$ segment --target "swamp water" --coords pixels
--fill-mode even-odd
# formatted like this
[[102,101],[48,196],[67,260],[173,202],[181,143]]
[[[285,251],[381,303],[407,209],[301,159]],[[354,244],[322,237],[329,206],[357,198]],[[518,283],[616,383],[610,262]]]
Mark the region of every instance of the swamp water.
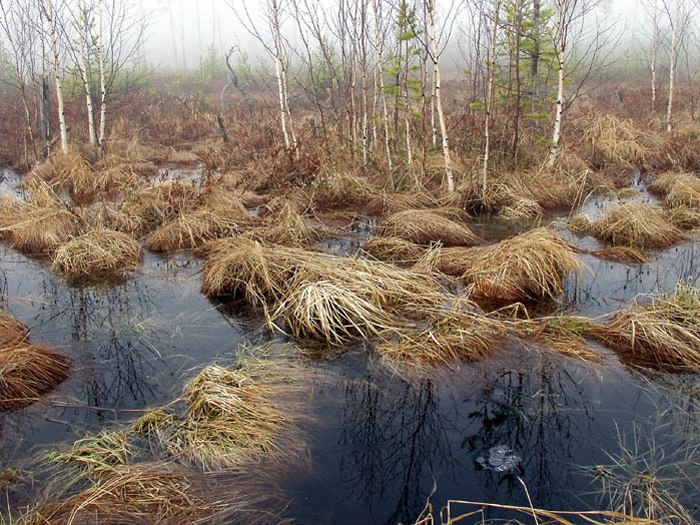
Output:
[[[583,363],[537,348],[514,343],[476,364],[454,364],[419,373],[393,370],[362,345],[340,351],[284,345],[284,335],[269,333],[256,318],[211,301],[200,293],[202,262],[186,255],[159,257],[146,252],[143,266],[124,284],[106,288],[69,286],[51,272],[49,262],[28,258],[3,245],[0,260],[0,283],[6,308],[31,329],[31,342],[48,344],[72,359],[71,377],[37,403],[14,413],[0,413],[0,458],[2,469],[22,469],[26,459],[42,451],[66,448],[87,433],[130,423],[146,409],[163,406],[179,396],[186,382],[207,364],[235,365],[243,348],[268,348],[258,353],[291,362],[299,369],[299,405],[304,416],[298,423],[305,450],[297,465],[260,464],[262,483],[250,485],[250,499],[273,491],[282,503],[271,523],[287,519],[299,524],[389,524],[414,522],[430,498],[437,509],[451,499],[511,505],[529,504],[522,480],[535,507],[560,510],[601,509],[609,504],[594,473],[604,477],[621,470],[602,467],[616,460],[634,470],[671,478],[668,486],[700,520],[697,459],[691,457],[700,435],[700,383],[695,375],[655,375],[624,366],[612,351],[592,343],[606,358],[603,364]],[[588,269],[568,282],[564,304],[569,311],[588,316],[599,316],[623,307],[637,294],[672,291],[679,280],[697,285],[700,263],[697,243],[690,242],[650,255],[651,263],[630,266],[583,256]],[[35,488],[23,483],[7,492],[14,517],[36,497]],[[595,247],[593,240],[566,237],[587,248]],[[343,240],[328,245],[342,253]],[[504,228],[496,228],[492,237],[505,235]],[[486,517],[504,517],[494,508]],[[489,235],[485,224],[478,233]]]

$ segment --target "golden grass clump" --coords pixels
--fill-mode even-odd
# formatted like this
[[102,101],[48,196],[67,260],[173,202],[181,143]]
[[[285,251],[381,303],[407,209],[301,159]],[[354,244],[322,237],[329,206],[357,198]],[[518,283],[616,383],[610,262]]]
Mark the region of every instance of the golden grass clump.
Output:
[[435,205],[434,200],[430,198],[430,195],[425,192],[415,194],[409,193],[389,192],[383,191],[370,195],[366,205],[366,211],[371,214],[378,215],[382,215],[391,214],[403,211],[420,209],[424,209]]
[[252,306],[264,306],[268,301],[281,302],[292,292],[295,283],[325,280],[340,287],[354,291],[375,306],[404,310],[436,308],[444,303],[445,295],[439,285],[429,277],[379,262],[356,258],[347,258],[282,246],[265,246],[247,238],[215,240],[205,265],[202,291],[209,296],[241,296]]
[[206,209],[199,209],[192,212],[182,214],[178,218],[159,227],[150,234],[145,244],[145,248],[157,252],[166,252],[181,249],[196,248],[213,239],[234,235],[240,233],[238,214],[227,215]]
[[639,249],[652,248],[664,248],[683,241],[688,240],[688,236],[665,217],[664,210],[660,207],[644,203],[628,204],[621,203],[619,207],[607,212],[590,226],[592,234],[606,243],[613,246],[631,246]]
[[84,225],[79,215],[71,211],[44,183],[33,185],[30,201],[25,202],[13,197],[4,197],[1,204],[0,213],[0,233],[2,237],[11,240],[13,248],[28,254],[49,254],[59,246],[80,233]]
[[139,235],[143,226],[143,222],[139,217],[126,213],[121,205],[117,205],[107,202],[96,202],[87,207],[81,207],[74,210],[88,230],[103,229],[114,230],[133,235]]
[[434,210],[425,210],[414,209],[397,212],[391,215],[377,229],[376,234],[389,237],[397,237],[417,244],[428,245],[435,242],[439,242],[446,246],[471,246],[484,243],[483,241],[466,226],[455,221]]
[[275,377],[276,369],[261,363],[232,369],[216,365],[208,366],[188,383],[180,400],[188,405],[187,413],[181,418],[164,410],[154,410],[144,415],[134,424],[133,429],[169,454],[208,470],[233,467],[260,455],[272,454],[278,452],[276,441],[291,419],[274,404],[273,397],[291,389],[281,377]]
[[362,246],[362,250],[366,253],[379,260],[407,266],[416,263],[421,257],[425,251],[425,247],[397,237],[390,237],[370,236]]
[[77,237],[57,249],[53,256],[53,262],[52,269],[72,279],[85,279],[90,280],[107,276],[120,277],[136,269],[142,260],[142,251],[139,242],[124,233],[103,229],[98,229]]
[[661,140],[652,133],[643,131],[631,120],[621,119],[613,115],[606,114],[593,118],[585,124],[583,136],[584,141],[589,144],[592,152],[593,164],[599,166],[607,164],[615,164],[632,167],[643,165],[645,161],[651,154],[662,146]]
[[491,354],[506,334],[506,327],[499,321],[479,313],[465,310],[460,311],[456,309],[432,320],[429,326],[420,330],[401,331],[395,340],[384,341],[377,346],[377,352],[396,363],[414,365],[435,365],[457,361],[475,361]]
[[465,285],[472,287],[471,298],[481,304],[506,304],[514,302],[548,299],[556,300],[564,291],[562,281],[568,277],[570,273],[577,273],[584,267],[573,247],[552,231],[540,228],[489,246],[472,248],[462,253],[465,270],[461,277]]
[[207,498],[202,487],[196,488],[200,483],[189,474],[167,463],[155,462],[117,466],[102,474],[99,479],[87,488],[62,500],[44,503],[22,522],[28,525],[51,524],[89,524],[118,523],[129,524],[156,523],[164,525],[176,525],[184,523],[214,523],[218,513],[222,512],[223,503],[215,503]]
[[700,228],[700,208],[691,208],[681,205],[677,205],[665,210],[665,216],[670,222],[680,229],[685,230],[695,230]]
[[658,176],[649,186],[650,190],[665,197],[665,204],[671,207],[675,207],[679,206],[698,209],[700,208],[700,178],[691,173],[673,172],[667,172]]
[[264,305],[269,300],[280,298],[287,286],[287,281],[292,277],[296,261],[306,255],[300,250],[281,248],[274,251],[253,240],[242,238],[235,239],[222,239],[213,242],[208,250],[210,254],[204,266],[202,292],[208,296],[243,296],[246,302],[254,306]]
[[674,367],[696,371],[700,370],[700,290],[689,285],[678,284],[674,292],[670,294],[661,294],[649,304],[643,305],[636,301],[627,308],[616,313],[606,325],[600,327],[599,337],[627,357],[632,364],[652,366],[661,368]]
[[340,345],[355,340],[368,340],[373,337],[382,337],[390,331],[394,331],[398,328],[397,324],[385,310],[369,301],[346,283],[338,284],[327,281],[301,283],[293,288],[272,314],[272,319],[282,316],[297,338],[310,338],[322,340],[331,344]]
[[28,341],[28,328],[4,310],[0,310],[0,410],[12,410],[37,401],[41,395],[47,392],[59,384],[69,376],[69,364],[67,358],[43,346],[32,344]]
[[193,210],[198,204],[199,191],[191,182],[171,181],[166,181],[141,190],[133,194],[124,209],[125,212],[140,219],[146,231],[150,231],[163,224],[174,219],[182,214]]
[[291,206],[287,203],[273,220],[271,217],[266,218],[267,222],[272,224],[264,225],[250,230],[243,235],[264,242],[293,247],[303,247],[320,240],[326,235],[326,231],[322,228],[312,225],[307,217],[301,215]]
[[514,320],[509,326],[517,336],[527,342],[548,348],[566,357],[593,363],[602,363],[605,359],[603,355],[590,348],[585,337],[592,337],[597,334],[598,328],[594,321],[585,317],[560,315],[556,316],[521,320]]

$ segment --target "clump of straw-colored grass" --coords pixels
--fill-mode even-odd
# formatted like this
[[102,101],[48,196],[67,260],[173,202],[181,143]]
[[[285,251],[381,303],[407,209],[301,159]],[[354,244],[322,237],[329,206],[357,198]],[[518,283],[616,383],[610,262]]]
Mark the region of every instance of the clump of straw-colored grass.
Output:
[[421,257],[425,251],[425,247],[397,237],[390,237],[370,236],[361,247],[363,251],[379,260],[407,266],[416,263]]
[[95,435],[88,435],[74,442],[70,451],[51,455],[52,459],[58,462],[66,464],[80,472],[84,471],[93,475],[99,475],[110,471],[119,466],[126,465],[130,456],[130,449],[126,432],[105,430]]
[[700,208],[690,208],[682,205],[678,205],[670,208],[665,211],[666,218],[673,224],[680,229],[685,230],[695,230],[700,228]]
[[273,319],[281,315],[296,337],[320,339],[329,343],[339,345],[355,340],[368,340],[373,337],[381,337],[389,331],[397,329],[397,324],[385,310],[371,302],[351,287],[326,281],[301,283],[293,288],[272,314]]
[[439,242],[446,246],[471,246],[483,243],[483,241],[466,226],[455,221],[434,210],[417,210],[413,209],[398,212],[390,216],[377,229],[376,234],[389,237],[397,237],[417,244],[428,245],[435,242]]
[[204,267],[203,292],[210,296],[241,296],[253,306],[261,306],[269,302],[282,302],[292,290],[295,283],[325,280],[338,286],[352,290],[375,306],[403,310],[435,308],[444,303],[445,295],[439,285],[429,277],[379,262],[356,258],[347,258],[282,246],[265,246],[255,241],[239,238],[216,240]]
[[32,344],[28,341],[28,328],[4,310],[0,310],[0,410],[9,410],[22,407],[38,400],[40,396],[56,386],[68,377],[69,373],[68,359],[44,346]]
[[234,235],[240,232],[239,221],[238,217],[233,217],[213,212],[207,209],[200,209],[189,213],[185,213],[174,220],[159,227],[150,234],[144,248],[157,252],[165,252],[182,249],[196,248],[213,239]]
[[32,185],[30,201],[25,202],[13,197],[3,197],[0,213],[0,232],[4,238],[11,239],[13,248],[26,253],[35,254],[49,254],[60,245],[81,232],[84,226],[80,217],[66,206],[52,191],[44,182]]
[[294,247],[302,247],[307,246],[316,241],[323,239],[327,233],[323,228],[312,225],[308,218],[299,214],[293,207],[287,204],[282,209],[274,219],[268,218],[268,222],[273,223],[258,227],[247,232],[243,235],[264,242]]
[[593,320],[584,317],[559,315],[557,316],[513,321],[510,326],[514,333],[524,341],[551,349],[566,357],[577,359],[587,362],[600,363],[605,361],[604,356],[591,348],[585,338],[592,337],[598,332],[598,327]]
[[389,192],[383,191],[384,192],[375,193],[369,196],[366,206],[366,211],[371,214],[380,215],[392,214],[397,212],[427,208],[436,204],[426,192],[416,194],[408,193]]
[[102,474],[99,479],[87,488],[62,500],[43,504],[23,522],[31,525],[48,524],[54,525],[79,523],[84,524],[123,523],[127,524],[156,523],[167,525],[190,523],[215,522],[216,516],[224,510],[223,503],[215,503],[206,497],[204,490],[197,488],[198,480],[169,464],[159,462],[117,466]]
[[199,190],[191,183],[176,181],[166,181],[141,190],[133,194],[124,209],[126,213],[139,218],[145,230],[150,231],[163,224],[174,219],[182,214],[193,210],[198,204]]
[[499,321],[479,313],[465,310],[456,310],[434,317],[427,328],[399,332],[396,340],[387,340],[377,346],[377,352],[394,362],[401,364],[420,365],[434,365],[459,361],[475,361],[490,355],[496,348],[499,342],[506,334],[505,326]]
[[107,202],[96,202],[87,207],[79,207],[74,210],[82,222],[88,230],[105,229],[118,231],[132,235],[139,235],[143,227],[143,223],[140,218],[131,214],[125,213],[122,206]]
[[633,364],[644,366],[687,368],[696,371],[700,369],[700,290],[689,285],[679,284],[672,294],[661,294],[649,304],[642,305],[637,299],[627,308],[616,313],[606,325],[600,327],[599,337],[608,344],[620,351]]
[[591,223],[590,230],[593,235],[612,246],[631,246],[639,249],[652,248],[664,248],[682,241],[688,240],[688,236],[667,219],[662,208],[645,203],[627,204],[620,203],[620,206],[607,212],[597,221]]
[[642,165],[651,154],[661,146],[661,141],[653,133],[643,131],[630,120],[622,119],[609,114],[594,118],[585,124],[583,139],[591,147],[593,163],[599,166],[612,163],[624,166],[634,167]]
[[682,206],[696,209],[700,208],[700,179],[695,175],[691,173],[671,172],[667,172],[658,176],[649,186],[650,190],[661,195],[665,198],[665,203],[670,207]]
[[463,263],[465,270],[461,277],[464,284],[472,287],[471,298],[482,304],[498,304],[547,299],[556,300],[564,291],[562,282],[569,274],[581,272],[583,265],[573,247],[552,231],[540,228],[489,246],[472,248],[461,253]]
[[86,279],[90,280],[107,276],[123,276],[136,269],[142,260],[142,252],[140,244],[127,234],[110,230],[101,229],[91,231],[83,235],[76,237],[67,243],[59,247],[53,255],[53,262],[52,269],[72,279]]
[[188,405],[187,413],[182,418],[160,409],[145,414],[132,426],[135,431],[159,446],[169,454],[190,463],[198,464],[206,470],[237,466],[261,454],[266,455],[277,452],[277,439],[290,420],[272,401],[273,396],[281,392],[282,382],[272,377],[272,369],[261,364],[256,364],[237,369],[231,369],[216,365],[208,366],[187,384],[180,400]]

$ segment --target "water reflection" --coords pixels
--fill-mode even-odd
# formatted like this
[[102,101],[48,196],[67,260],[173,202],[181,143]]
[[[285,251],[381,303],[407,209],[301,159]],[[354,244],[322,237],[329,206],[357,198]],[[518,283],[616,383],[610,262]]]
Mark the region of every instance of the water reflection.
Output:
[[341,480],[349,489],[349,497],[367,505],[383,504],[382,523],[411,522],[420,512],[431,490],[433,475],[432,468],[445,467],[452,471],[460,468],[459,462],[452,456],[447,429],[453,425],[440,409],[437,389],[431,379],[419,380],[415,385],[398,379],[393,385],[379,380],[370,366],[364,380],[348,381],[345,390],[345,407],[342,414],[343,428],[340,444],[346,451],[342,458],[339,472]]
[[[519,367],[496,371],[484,375],[482,388],[477,399],[464,402],[471,407],[462,446],[472,456],[485,456],[489,448],[500,445],[509,447],[523,459],[521,475],[529,487],[532,498],[538,505],[548,508],[561,501],[563,491],[570,489],[573,484],[571,467],[574,463],[574,448],[580,446],[581,437],[590,435],[593,421],[590,404],[580,385],[581,378],[575,378],[562,365],[561,360],[544,354],[521,363]],[[515,504],[528,504],[522,487],[513,476],[504,476],[485,470],[481,476],[490,501],[501,501],[505,495]]]

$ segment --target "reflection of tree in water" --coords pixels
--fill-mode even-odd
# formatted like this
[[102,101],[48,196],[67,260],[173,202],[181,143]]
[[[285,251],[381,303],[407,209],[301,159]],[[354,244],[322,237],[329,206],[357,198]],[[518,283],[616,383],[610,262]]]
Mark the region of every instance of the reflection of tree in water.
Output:
[[438,406],[439,400],[432,380],[425,379],[412,384],[396,379],[380,381],[369,367],[364,381],[349,381],[346,387],[346,402],[343,414],[343,431],[340,444],[350,448],[341,465],[341,479],[349,486],[356,501],[369,505],[395,501],[395,509],[384,523],[412,522],[422,509],[431,490],[433,481],[430,469],[432,465],[455,465],[455,459],[451,458],[445,419]]
[[155,307],[150,298],[148,288],[135,280],[120,286],[107,289],[78,287],[74,288],[64,288],[51,279],[44,282],[44,297],[49,297],[51,306],[50,315],[44,318],[44,324],[54,325],[74,342],[74,365],[84,385],[82,402],[89,406],[110,408],[136,406],[145,406],[155,399],[157,390],[156,373],[164,365],[161,357],[151,342],[158,328],[151,325],[152,311]]
[[[583,393],[577,383],[559,362],[553,361],[545,354],[538,359],[534,357],[519,370],[506,369],[487,376],[480,398],[474,401],[475,408],[468,414],[469,422],[462,445],[472,456],[487,455],[489,448],[498,445],[510,446],[522,459],[523,476],[535,504],[545,508],[559,505],[562,490],[571,486],[571,475],[573,470],[572,448],[581,444],[581,436],[591,435],[591,420]],[[512,503],[527,505],[524,492],[515,478],[484,471],[486,489],[493,491],[504,485],[517,500]]]

